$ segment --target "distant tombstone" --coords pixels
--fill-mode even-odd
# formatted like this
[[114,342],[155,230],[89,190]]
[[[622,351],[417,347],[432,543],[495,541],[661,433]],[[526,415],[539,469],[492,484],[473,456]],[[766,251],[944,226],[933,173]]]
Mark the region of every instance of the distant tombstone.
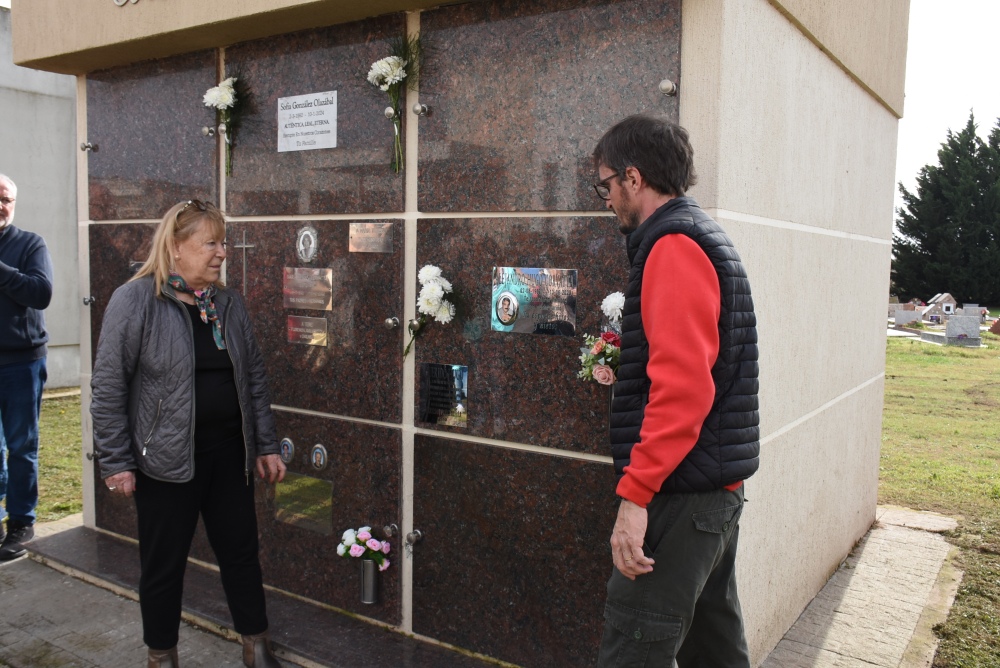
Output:
[[894,321],[897,326],[905,325],[917,321],[921,321],[921,314],[914,310],[896,309],[894,317]]
[[981,343],[980,330],[980,318],[976,315],[956,315],[948,319],[946,327],[946,341],[948,345],[954,345],[975,347],[979,347]]
[[1000,335],[1000,319],[996,319],[990,327],[989,331],[994,334]]
[[979,305],[977,304],[964,303],[962,308],[966,315],[974,315],[979,313],[980,309]]

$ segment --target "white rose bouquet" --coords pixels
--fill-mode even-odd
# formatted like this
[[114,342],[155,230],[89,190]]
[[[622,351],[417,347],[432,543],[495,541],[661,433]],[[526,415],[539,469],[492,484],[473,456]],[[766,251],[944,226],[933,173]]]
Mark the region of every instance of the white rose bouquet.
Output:
[[404,351],[404,359],[408,354],[417,335],[430,318],[442,324],[449,324],[453,319],[456,312],[455,304],[444,298],[453,291],[451,283],[443,277],[441,269],[434,265],[426,265],[418,271],[418,280],[421,286],[417,301],[417,310],[420,314],[418,318],[411,322],[409,328],[411,337]]
[[367,81],[389,95],[390,106],[386,108],[385,115],[392,121],[394,133],[392,167],[396,173],[402,171],[404,164],[401,140],[401,123],[402,119],[401,102],[403,96],[404,84],[414,90],[417,83],[422,55],[419,36],[397,38],[390,45],[391,55],[375,61],[371,66],[367,76]]

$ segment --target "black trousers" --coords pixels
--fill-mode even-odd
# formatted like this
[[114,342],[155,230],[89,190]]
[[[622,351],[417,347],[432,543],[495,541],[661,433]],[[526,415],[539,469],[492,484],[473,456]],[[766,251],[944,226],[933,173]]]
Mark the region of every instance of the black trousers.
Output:
[[252,471],[249,481],[244,470],[244,450],[241,442],[235,447],[226,447],[218,451],[196,455],[194,480],[186,483],[160,482],[137,471],[137,487],[134,497],[137,511],[141,569],[139,592],[145,644],[152,649],[167,650],[177,645],[181,612],[184,572],[199,513],[203,520],[210,543],[218,561],[222,582],[236,632],[245,635],[262,633],[268,629],[260,563]]

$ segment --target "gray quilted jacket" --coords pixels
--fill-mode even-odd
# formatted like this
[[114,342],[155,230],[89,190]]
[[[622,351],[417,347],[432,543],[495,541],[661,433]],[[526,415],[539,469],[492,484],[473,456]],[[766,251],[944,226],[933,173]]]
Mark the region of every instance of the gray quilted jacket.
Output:
[[[163,298],[155,298],[153,278],[147,277],[121,285],[114,293],[105,312],[93,373],[91,413],[93,420],[95,450],[103,478],[125,471],[138,469],[154,479],[173,482],[187,482],[194,476],[194,352],[190,317],[170,286],[165,286]],[[238,293],[222,288],[214,298],[234,367],[236,386],[242,413],[247,475],[254,469],[256,456],[279,452],[263,360],[244,304]]]

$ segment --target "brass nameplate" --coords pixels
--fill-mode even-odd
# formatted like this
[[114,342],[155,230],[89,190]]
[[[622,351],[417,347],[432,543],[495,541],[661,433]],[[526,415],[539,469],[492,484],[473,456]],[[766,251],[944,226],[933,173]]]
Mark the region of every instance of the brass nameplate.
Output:
[[289,309],[321,310],[332,311],[332,268],[316,268],[284,267],[283,296],[284,308]]
[[328,323],[326,318],[322,318],[295,316],[287,316],[287,339],[289,343],[303,344],[315,346],[328,347]]
[[393,223],[351,223],[349,235],[349,252],[372,253],[391,253],[393,249]]

